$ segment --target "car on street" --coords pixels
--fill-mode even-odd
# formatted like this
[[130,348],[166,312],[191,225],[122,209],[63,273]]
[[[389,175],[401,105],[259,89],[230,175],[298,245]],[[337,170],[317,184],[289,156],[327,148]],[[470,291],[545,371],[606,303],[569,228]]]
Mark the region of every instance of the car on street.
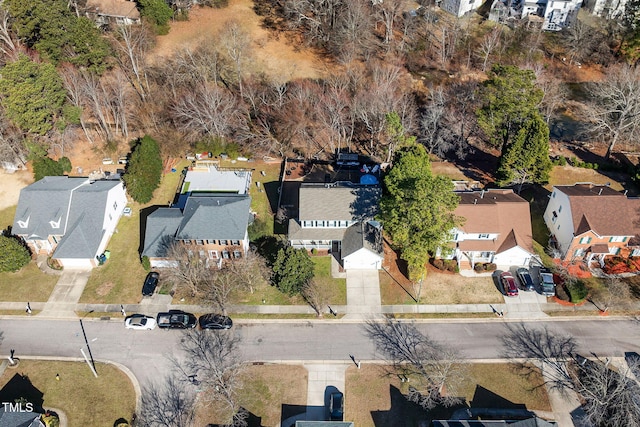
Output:
[[156,319],[152,317],[141,314],[134,314],[125,318],[124,324],[126,329],[141,330],[151,330],[155,329],[156,325]]
[[532,278],[528,269],[526,268],[520,268],[515,271],[522,286],[525,291],[531,291],[535,290],[535,286]]
[[146,277],[142,289],[142,296],[151,296],[153,295],[158,284],[159,278],[159,273],[155,272],[149,272]]
[[164,329],[187,329],[194,328],[197,323],[197,319],[195,315],[181,310],[170,310],[167,312],[158,313],[156,318],[157,326]]
[[540,285],[542,289],[542,293],[544,296],[551,297],[555,296],[555,288],[556,284],[554,280],[554,275],[549,269],[545,268],[541,268],[539,272]]
[[211,313],[209,314],[205,314],[199,317],[198,321],[201,329],[230,329],[233,324],[232,319],[227,316],[220,314]]
[[513,297],[518,296],[518,288],[516,284],[515,279],[510,272],[504,272],[500,274],[500,278],[503,289],[507,296]]
[[335,391],[330,394],[329,403],[329,407],[330,421],[343,421],[344,413],[344,398],[343,393],[339,392],[340,391]]

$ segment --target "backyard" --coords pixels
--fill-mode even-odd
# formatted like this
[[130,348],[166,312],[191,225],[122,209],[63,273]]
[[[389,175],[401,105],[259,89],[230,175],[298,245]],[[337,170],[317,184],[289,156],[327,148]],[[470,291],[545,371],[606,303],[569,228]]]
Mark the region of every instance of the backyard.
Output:
[[61,410],[67,417],[69,426],[113,427],[116,421],[123,419],[130,423],[135,410],[136,398],[133,386],[126,374],[113,365],[97,363],[96,368],[99,375],[96,379],[85,362],[71,362],[36,360],[20,360],[17,368],[7,368],[0,378],[0,402],[12,402],[16,399],[24,397],[36,407],[55,408]]

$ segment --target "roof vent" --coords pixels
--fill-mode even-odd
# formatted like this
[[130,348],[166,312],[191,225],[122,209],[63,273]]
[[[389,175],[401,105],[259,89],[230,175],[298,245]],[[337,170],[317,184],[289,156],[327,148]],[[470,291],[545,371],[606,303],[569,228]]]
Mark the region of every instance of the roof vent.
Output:
[[485,191],[484,188],[481,192],[480,198],[482,199],[484,195]]
[[603,190],[603,188],[600,188],[598,194],[599,195],[601,195]]
[[627,195],[628,191],[629,190],[625,190],[624,193],[625,197]]

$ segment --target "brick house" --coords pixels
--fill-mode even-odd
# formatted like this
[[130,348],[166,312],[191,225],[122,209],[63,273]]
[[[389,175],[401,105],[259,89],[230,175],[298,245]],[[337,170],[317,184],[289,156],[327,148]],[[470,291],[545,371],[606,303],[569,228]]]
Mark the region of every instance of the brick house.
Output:
[[583,260],[588,263],[594,260],[603,264],[605,256],[619,254],[623,248],[630,248],[630,256],[640,256],[640,243],[637,236],[640,232],[640,199],[628,197],[624,194],[612,189],[608,186],[586,183],[569,186],[554,186],[544,216],[545,223],[550,231],[552,243],[558,251],[561,259],[566,261]]

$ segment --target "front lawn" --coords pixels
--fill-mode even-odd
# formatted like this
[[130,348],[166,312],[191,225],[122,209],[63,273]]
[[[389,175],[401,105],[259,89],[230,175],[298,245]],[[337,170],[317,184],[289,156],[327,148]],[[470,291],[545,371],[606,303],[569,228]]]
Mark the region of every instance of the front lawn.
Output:
[[0,273],[0,301],[12,302],[17,301],[44,302],[47,301],[58,280],[59,276],[46,274],[41,271],[37,266],[34,260],[17,272],[13,273],[8,272]]
[[[239,392],[239,399],[241,406],[251,412],[250,427],[259,426],[277,426],[283,420],[306,410],[307,390],[307,383],[308,373],[304,367],[291,365],[250,365],[242,374],[243,386]],[[197,412],[196,425],[207,425],[217,420],[212,412],[210,408],[202,404]],[[260,423],[252,422],[256,417],[260,419]]]
[[[123,419],[131,422],[135,410],[136,400],[134,389],[127,375],[113,365],[97,363],[96,369],[99,376],[95,378],[86,363],[36,360],[22,360],[16,369],[7,368],[0,378],[2,402],[13,402],[16,398],[25,397],[33,403],[40,403],[47,408],[58,408],[66,414],[69,426],[113,427],[116,420]],[[25,389],[32,391],[27,396],[19,391]],[[11,385],[4,387],[11,380]],[[57,373],[60,379],[56,380]]]
[[510,365],[506,364],[470,364],[466,380],[458,390],[467,403],[453,408],[435,408],[428,412],[406,400],[405,396],[411,383],[402,383],[397,376],[386,376],[382,366],[362,364],[360,369],[353,367],[348,368],[346,373],[345,418],[359,427],[374,427],[378,426],[393,427],[418,426],[420,422],[429,422],[434,419],[448,419],[455,409],[462,407],[523,408],[530,410],[552,411],[545,387],[539,387],[543,382],[540,374],[525,378],[517,374]]
[[[464,277],[458,274],[450,274],[437,272],[429,269],[427,276],[423,282],[419,304],[479,304],[501,303],[505,300],[495,286],[491,277]],[[408,282],[398,283],[385,271],[380,271],[380,284],[382,305],[411,304],[416,304],[415,298],[418,292],[418,287],[413,285]]]

